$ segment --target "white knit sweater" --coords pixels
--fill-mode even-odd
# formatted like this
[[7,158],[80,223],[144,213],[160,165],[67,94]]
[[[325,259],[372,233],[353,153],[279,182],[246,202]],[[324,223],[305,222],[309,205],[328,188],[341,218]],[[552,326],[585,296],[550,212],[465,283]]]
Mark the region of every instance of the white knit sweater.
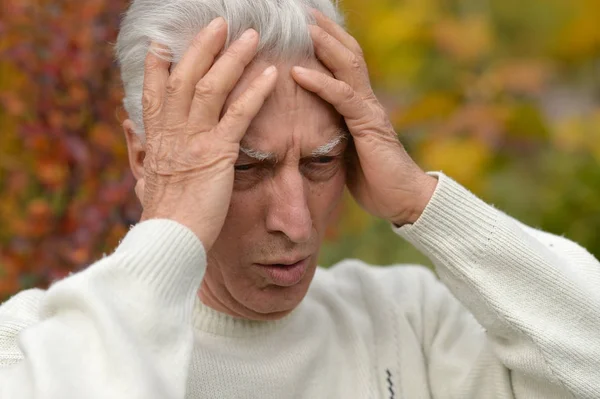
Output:
[[427,269],[413,266],[377,267],[349,259],[328,270],[319,270],[304,301],[286,318],[273,322],[245,321],[221,314],[201,304],[196,295],[206,266],[203,247],[191,231],[173,221],[155,220],[139,223],[127,235],[114,253],[82,271],[54,284],[48,291],[30,290],[22,292],[0,307],[0,399],[36,398],[68,399],[73,398],[162,398],[406,398],[600,398],[600,265],[594,257],[571,241],[526,227],[481,201],[443,174],[437,174],[439,183],[432,200],[417,223],[397,229],[398,234],[422,250],[435,264],[443,285]]

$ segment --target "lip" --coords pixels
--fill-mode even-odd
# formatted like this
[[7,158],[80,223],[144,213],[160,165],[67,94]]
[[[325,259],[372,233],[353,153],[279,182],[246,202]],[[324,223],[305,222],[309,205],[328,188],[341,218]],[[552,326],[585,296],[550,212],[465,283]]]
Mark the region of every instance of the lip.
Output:
[[308,268],[310,257],[308,257],[295,261],[293,260],[280,260],[278,263],[264,264],[259,263],[255,264],[259,269],[262,275],[268,279],[272,284],[283,287],[290,287],[299,283],[304,276]]
[[293,265],[306,259],[309,256],[303,256],[305,257],[300,256],[300,257],[281,259],[276,260],[272,262],[260,263],[259,264],[259,265],[264,266],[283,265],[281,264],[288,266]]

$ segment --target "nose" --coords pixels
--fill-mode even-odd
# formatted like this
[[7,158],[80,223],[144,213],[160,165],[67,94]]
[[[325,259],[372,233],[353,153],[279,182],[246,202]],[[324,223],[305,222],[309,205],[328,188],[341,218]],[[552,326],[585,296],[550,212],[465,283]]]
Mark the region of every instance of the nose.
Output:
[[272,187],[266,221],[266,227],[269,232],[280,232],[284,234],[294,243],[302,243],[306,242],[310,239],[312,230],[312,220],[307,198],[308,188],[304,179],[299,170],[290,167],[288,170],[283,170],[276,176],[272,179]]

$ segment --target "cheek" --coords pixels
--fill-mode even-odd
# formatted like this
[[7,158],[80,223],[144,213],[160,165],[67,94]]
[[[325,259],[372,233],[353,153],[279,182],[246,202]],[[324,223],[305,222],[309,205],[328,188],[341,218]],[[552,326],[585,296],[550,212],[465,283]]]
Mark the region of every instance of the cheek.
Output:
[[315,184],[311,187],[310,196],[310,203],[311,213],[313,217],[313,222],[319,231],[322,231],[326,226],[332,213],[337,207],[341,200],[345,185],[345,175],[344,171],[340,171],[332,178],[326,182]]
[[[256,234],[256,227],[264,225],[262,209],[264,209],[265,192],[257,187],[247,190],[233,191],[230,207],[221,234],[222,238],[231,238],[241,239],[245,236]],[[322,182],[309,183],[308,205],[315,227],[320,231],[326,227],[330,216],[341,200],[345,185],[346,176],[344,167],[340,169],[334,176],[326,181]]]
[[246,191],[233,191],[227,216],[223,227],[221,235],[228,236],[234,235],[238,237],[251,233],[260,221],[262,205],[261,204],[261,196],[258,190],[250,190]]

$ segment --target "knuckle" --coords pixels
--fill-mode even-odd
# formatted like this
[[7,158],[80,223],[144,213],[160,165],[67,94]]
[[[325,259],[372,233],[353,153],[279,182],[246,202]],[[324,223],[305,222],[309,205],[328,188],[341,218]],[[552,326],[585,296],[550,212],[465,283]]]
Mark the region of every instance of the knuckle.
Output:
[[158,100],[157,101],[158,95],[152,90],[147,88],[143,91],[142,98],[142,110],[145,117],[152,117],[159,113],[160,108],[160,104]]
[[354,99],[355,95],[354,89],[348,84],[344,82],[343,81],[340,87],[340,91],[342,95],[346,101],[350,101]]
[[193,140],[189,143],[188,150],[189,154],[194,158],[199,158],[206,155],[207,149],[205,143],[204,143],[200,140]]
[[161,156],[165,154],[160,154],[160,147],[161,147],[159,143],[154,143],[146,147],[146,156],[143,162],[144,168],[145,173],[149,173],[151,174],[157,172],[159,168],[158,165]]
[[178,94],[183,90],[184,84],[184,80],[179,74],[175,73],[168,78],[166,86],[166,92],[168,96],[173,96]]
[[144,159],[144,166],[146,166],[150,163],[151,157],[155,155],[156,149],[156,145],[154,140],[148,140],[145,147],[146,155]]
[[[246,111],[245,113],[245,108],[242,104],[241,102],[235,102],[235,103],[231,105],[227,111],[227,112],[232,118],[237,119],[242,119],[245,117]],[[245,98],[240,99],[244,101]]]
[[234,42],[226,51],[223,55],[223,57],[231,59],[238,59],[242,56],[243,52],[243,44],[239,42]]
[[202,99],[212,95],[219,94],[219,90],[213,81],[208,79],[202,79],[196,84],[195,89],[195,97]]
[[349,65],[352,71],[357,72],[363,71],[362,70],[362,64],[358,56],[354,55],[352,55],[349,62]]
[[330,43],[331,42],[331,38],[329,34],[323,29],[322,28],[318,28],[316,31],[317,35],[319,39],[326,43]]

